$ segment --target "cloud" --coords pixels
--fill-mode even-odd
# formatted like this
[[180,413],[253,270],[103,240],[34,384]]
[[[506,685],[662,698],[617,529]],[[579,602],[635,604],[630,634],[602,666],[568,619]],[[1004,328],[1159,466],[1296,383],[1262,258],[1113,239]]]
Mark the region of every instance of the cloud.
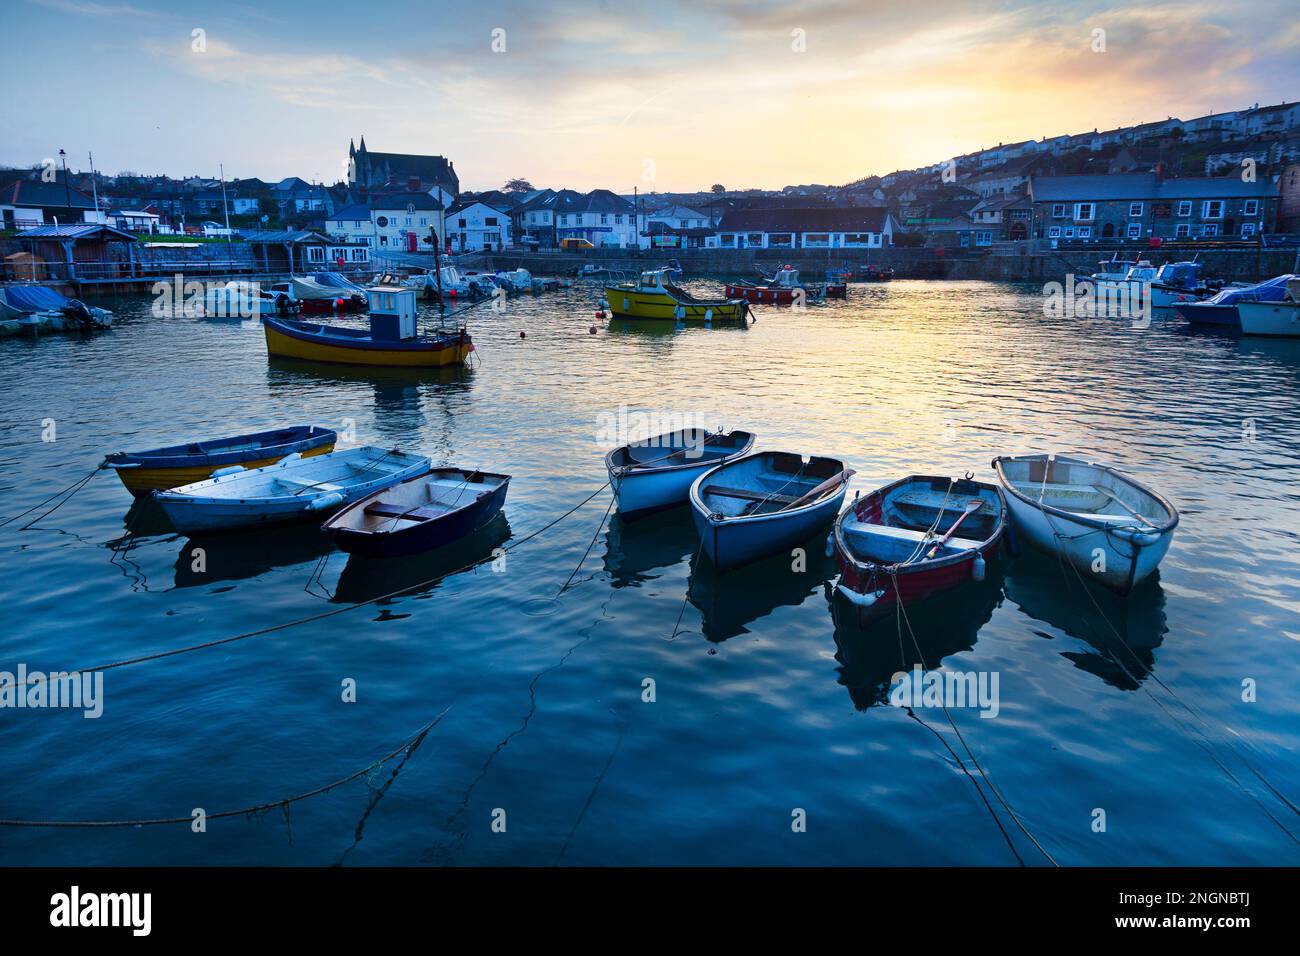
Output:
[[30,0],[38,5],[58,11],[86,16],[103,16],[107,17],[128,16],[152,16],[150,12],[127,4],[99,3],[92,0]]

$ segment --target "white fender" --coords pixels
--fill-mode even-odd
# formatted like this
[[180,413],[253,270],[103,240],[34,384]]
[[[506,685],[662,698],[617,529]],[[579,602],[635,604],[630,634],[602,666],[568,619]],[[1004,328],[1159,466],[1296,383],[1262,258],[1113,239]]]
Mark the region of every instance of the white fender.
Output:
[[972,563],[972,580],[979,582],[985,580],[986,568],[986,563],[982,555],[977,553]]
[[239,465],[233,465],[212,471],[211,478],[218,478],[239,473],[245,470],[243,466]]
[[874,605],[886,592],[882,590],[878,590],[869,594],[861,594],[850,589],[842,583],[836,584],[836,590],[852,603],[860,608],[868,608]]
[[314,511],[318,511],[338,506],[344,502],[344,496],[338,492],[333,492],[312,499],[308,504],[308,509]]
[[301,452],[292,452],[279,460],[278,465],[283,466],[302,458]]

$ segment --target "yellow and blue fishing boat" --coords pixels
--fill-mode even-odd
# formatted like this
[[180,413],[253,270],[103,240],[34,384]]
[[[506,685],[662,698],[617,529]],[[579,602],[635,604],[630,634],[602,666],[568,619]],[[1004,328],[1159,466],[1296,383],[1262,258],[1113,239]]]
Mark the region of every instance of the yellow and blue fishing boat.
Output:
[[286,456],[296,453],[304,458],[332,452],[338,436],[334,430],[317,426],[301,425],[291,427],[133,452],[120,452],[106,458],[102,467],[115,469],[125,488],[136,496],[144,496],[155,490],[165,490],[208,479],[218,470],[229,468],[253,469],[276,463]]
[[618,284],[605,289],[605,302],[601,304],[617,318],[676,321],[688,323],[744,322],[748,314],[748,304],[742,299],[699,299],[672,283],[670,273],[674,270],[663,268],[642,272],[638,280]]
[[417,334],[414,289],[394,286],[377,286],[366,289],[370,310],[370,329],[328,325],[268,316],[264,317],[264,331],[269,355],[321,363],[412,368],[446,367],[464,364],[474,347],[467,329],[446,330],[424,335]]

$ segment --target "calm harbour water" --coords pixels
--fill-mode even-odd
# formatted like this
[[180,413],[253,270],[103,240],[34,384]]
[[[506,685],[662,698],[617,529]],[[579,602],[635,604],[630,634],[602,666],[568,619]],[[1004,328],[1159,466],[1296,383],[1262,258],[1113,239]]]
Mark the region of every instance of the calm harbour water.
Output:
[[[927,664],[999,674],[1000,714],[952,713],[990,779],[1040,844],[1061,864],[1300,864],[1300,821],[1257,776],[1300,803],[1300,707],[1295,693],[1300,631],[1300,341],[1245,341],[1193,333],[1165,318],[1140,331],[1113,320],[1047,319],[1036,287],[904,281],[851,288],[851,299],[799,311],[762,309],[753,328],[640,332],[592,319],[596,290],[582,287],[469,313],[480,359],[468,374],[423,379],[268,362],[260,327],[151,317],[148,297],[104,301],[119,321],[108,334],[0,341],[0,516],[9,517],[85,475],[108,453],[299,422],[355,427],[357,441],[422,451],[436,461],[513,474],[504,519],[463,548],[391,566],[349,560],[310,526],[207,541],[207,573],[190,570],[192,543],[138,510],[112,474],[100,476],[35,530],[0,529],[9,593],[0,643],[0,669],[72,669],[215,639],[328,611],[433,577],[544,526],[603,484],[601,422],[625,409],[687,414],[759,433],[759,446],[842,456],[864,491],[911,472],[990,478],[993,455],[1056,449],[1113,463],[1169,496],[1184,516],[1157,583],[1126,601],[1082,593],[1050,558],[1028,550],[982,587],[910,610]],[[108,820],[179,817],[277,801],[347,776],[392,751],[441,711],[451,709],[411,756],[291,809],[189,826],[70,830],[0,828],[0,864],[1016,864],[981,797],[943,743],[963,751],[939,709],[916,712],[934,732],[885,702],[891,673],[910,665],[893,619],[864,630],[830,610],[821,559],[796,576],[785,559],[719,578],[697,565],[695,533],[684,509],[626,526],[615,516],[597,532],[609,493],[509,555],[502,573],[486,565],[401,597],[265,636],[106,673],[104,716],[92,721],[73,711],[0,710],[0,819]],[[988,793],[1023,860],[1046,861]],[[565,594],[555,597],[590,543],[591,551]],[[340,701],[345,678],[357,681],[356,703]],[[807,832],[791,832],[794,809],[807,811]],[[57,441],[41,442],[42,419],[55,420]],[[642,702],[643,679],[656,681],[656,702]],[[1242,702],[1244,680],[1256,682],[1257,702]]]

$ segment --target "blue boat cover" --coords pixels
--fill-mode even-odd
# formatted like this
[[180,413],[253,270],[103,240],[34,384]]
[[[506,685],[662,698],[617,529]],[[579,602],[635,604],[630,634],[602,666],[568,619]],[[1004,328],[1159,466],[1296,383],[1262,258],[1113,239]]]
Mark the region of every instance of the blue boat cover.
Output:
[[61,309],[69,304],[71,300],[50,288],[36,285],[7,287],[3,291],[6,304],[13,310],[26,313]]

